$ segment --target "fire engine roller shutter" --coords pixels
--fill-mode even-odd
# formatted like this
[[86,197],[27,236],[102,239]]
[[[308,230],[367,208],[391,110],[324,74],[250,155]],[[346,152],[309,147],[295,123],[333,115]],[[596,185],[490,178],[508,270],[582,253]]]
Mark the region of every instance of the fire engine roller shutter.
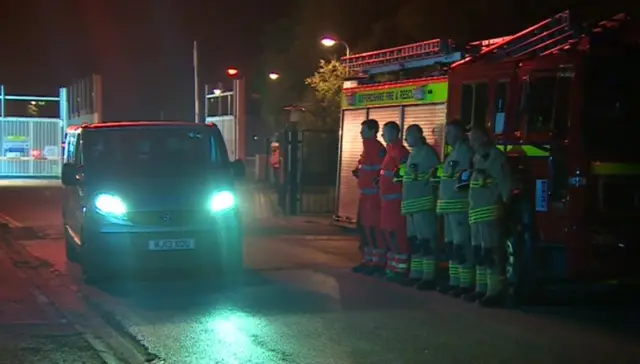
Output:
[[362,143],[360,135],[361,124],[366,118],[366,110],[362,109],[358,110],[345,110],[343,113],[343,119],[341,133],[341,140],[340,163],[337,211],[336,216],[343,221],[350,221],[355,222],[357,217],[358,200],[359,196],[356,179],[352,176],[352,170],[357,166],[359,158],[362,152]]
[[[362,152],[362,143],[360,135],[361,124],[367,117],[365,110],[345,110],[343,117],[340,174],[340,182],[336,216],[343,221],[350,221],[355,222],[357,218],[359,192],[356,179],[352,175],[352,170],[357,166],[358,160]],[[400,122],[400,107],[388,107],[384,108],[370,108],[368,118],[375,119],[379,122],[381,127],[388,121],[393,121]],[[381,132],[378,136],[382,143]]]
[[417,124],[422,127],[424,134],[428,141],[438,152],[438,153],[442,159],[442,155],[444,146],[444,124],[446,121],[446,104],[436,104],[405,107],[404,114],[404,126],[405,130],[410,124]]

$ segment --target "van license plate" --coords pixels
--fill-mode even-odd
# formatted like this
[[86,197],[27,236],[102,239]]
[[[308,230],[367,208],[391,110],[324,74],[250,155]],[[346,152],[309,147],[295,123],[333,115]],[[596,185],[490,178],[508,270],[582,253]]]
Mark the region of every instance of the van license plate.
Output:
[[195,244],[194,239],[162,239],[158,240],[150,240],[148,246],[149,250],[187,250],[195,248]]

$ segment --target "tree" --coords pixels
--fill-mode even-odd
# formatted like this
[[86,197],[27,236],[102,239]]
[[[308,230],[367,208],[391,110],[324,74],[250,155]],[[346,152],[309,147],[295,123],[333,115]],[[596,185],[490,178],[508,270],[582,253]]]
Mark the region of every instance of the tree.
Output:
[[329,61],[320,60],[317,70],[313,75],[305,79],[305,84],[310,87],[312,92],[305,95],[308,103],[307,109],[313,116],[315,120],[315,127],[325,129],[339,129],[339,118],[341,106],[342,88],[344,81],[349,75],[349,70],[335,58]]

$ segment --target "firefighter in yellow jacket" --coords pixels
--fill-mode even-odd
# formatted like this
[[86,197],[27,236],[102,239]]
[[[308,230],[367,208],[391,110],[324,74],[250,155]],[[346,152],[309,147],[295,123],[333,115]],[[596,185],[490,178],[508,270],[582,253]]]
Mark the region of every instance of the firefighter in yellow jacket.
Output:
[[416,284],[417,289],[430,289],[435,288],[435,273],[436,263],[435,259],[437,238],[437,216],[435,210],[435,198],[429,172],[440,163],[437,153],[427,142],[422,129],[419,125],[413,124],[407,127],[405,134],[405,139],[411,150],[406,166],[406,170],[401,172],[399,178],[402,178],[403,188],[403,193],[401,209],[403,215],[407,216],[407,234],[411,256],[409,277],[408,284]]
[[469,203],[468,191],[469,185],[464,183],[460,183],[459,179],[463,173],[468,173],[471,168],[474,153],[466,136],[466,127],[458,120],[452,120],[445,125],[445,136],[447,144],[453,148],[442,165],[442,173],[440,174],[439,197],[437,204],[437,213],[443,216],[444,224],[444,238],[446,255],[449,260],[449,282],[439,287],[438,290],[443,293],[449,293],[456,297],[473,292],[473,283],[475,274],[468,213]]
[[504,153],[495,147],[487,130],[481,127],[473,127],[470,133],[470,143],[475,153],[473,171],[470,177],[469,205],[469,219],[476,266],[476,288],[475,292],[462,296],[467,301],[476,301],[483,306],[494,306],[500,304],[503,298],[502,273],[505,244],[502,232],[502,213],[511,196],[512,183],[510,171],[507,159]]

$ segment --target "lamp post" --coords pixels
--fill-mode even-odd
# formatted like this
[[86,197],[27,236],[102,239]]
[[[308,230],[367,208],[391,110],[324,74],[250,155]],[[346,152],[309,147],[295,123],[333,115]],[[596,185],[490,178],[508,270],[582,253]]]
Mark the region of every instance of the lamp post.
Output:
[[345,42],[331,37],[323,37],[320,41],[321,44],[326,47],[332,47],[339,43],[343,45],[345,48],[347,57],[350,56],[350,49],[349,45]]

